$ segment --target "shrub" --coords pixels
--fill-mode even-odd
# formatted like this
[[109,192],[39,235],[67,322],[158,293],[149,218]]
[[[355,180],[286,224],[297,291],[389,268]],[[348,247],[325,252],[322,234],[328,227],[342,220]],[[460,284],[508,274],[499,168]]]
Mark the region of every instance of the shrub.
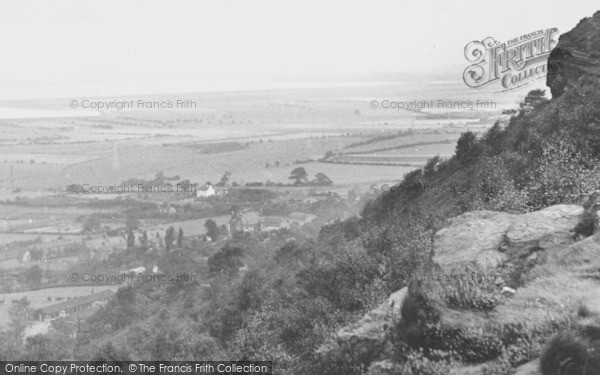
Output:
[[543,375],[565,374],[574,375],[600,375],[600,355],[597,350],[599,348],[593,348],[587,340],[571,332],[567,332],[559,335],[550,342],[541,359],[541,369]]
[[596,218],[593,214],[588,212],[584,212],[581,216],[579,221],[573,230],[574,234],[574,239],[581,237],[588,237],[593,235],[595,222]]
[[483,311],[489,311],[493,309],[498,302],[498,298],[497,287],[495,283],[495,278],[491,278],[484,274],[475,272],[467,268],[463,274],[448,275],[442,283],[438,281],[436,291],[441,300],[445,301],[449,306],[458,308],[473,309]]
[[405,375],[448,375],[453,367],[451,361],[434,361],[426,357],[422,351],[413,351],[407,355],[405,361],[400,365],[397,373]]
[[466,166],[470,165],[474,162],[480,157],[483,152],[483,146],[477,142],[476,135],[472,132],[469,131],[462,134],[457,142],[456,149],[456,157],[458,161],[462,164]]
[[241,260],[244,251],[238,247],[233,247],[228,244],[226,246],[207,259],[210,274],[226,273],[233,277],[238,274],[239,269],[243,264]]
[[523,210],[526,208],[527,198],[526,194],[517,188],[513,176],[513,172],[510,165],[514,163],[513,157],[508,155],[501,155],[493,157],[483,157],[475,164],[475,168],[472,179],[474,187],[467,192],[459,195],[462,201],[471,209],[477,209],[498,210],[502,211],[509,210]]
[[422,283],[416,282],[411,282],[408,288],[408,292],[401,307],[401,311],[402,321],[407,323],[415,325],[439,321],[439,316],[434,308],[431,300],[424,291]]
[[582,196],[587,196],[597,189],[597,185],[600,180],[600,170],[597,166],[598,162],[593,160],[587,161],[583,154],[571,144],[563,140],[559,140],[554,142],[546,144],[542,151],[542,155],[529,170],[525,189],[529,197],[529,206],[533,209],[537,209],[563,203],[578,203]]

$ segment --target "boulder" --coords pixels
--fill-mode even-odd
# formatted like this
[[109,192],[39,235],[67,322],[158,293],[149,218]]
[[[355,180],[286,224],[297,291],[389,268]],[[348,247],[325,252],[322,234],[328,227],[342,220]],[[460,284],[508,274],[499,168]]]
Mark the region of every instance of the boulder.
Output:
[[506,233],[503,249],[513,255],[526,256],[534,251],[547,249],[555,247],[559,245],[567,245],[572,243],[572,229],[576,226],[583,211],[583,207],[576,205],[556,205],[537,211],[528,213],[522,215],[510,225]]
[[464,265],[471,264],[474,260],[485,268],[494,267],[506,260],[506,255],[498,251],[504,239],[504,235],[508,229],[520,215],[501,212],[479,210],[469,212],[449,220],[447,226],[436,233],[434,240],[434,261],[446,270],[454,268],[459,268]]
[[565,247],[573,243],[573,230],[583,212],[583,207],[576,205],[556,205],[541,210],[524,214],[518,214],[480,210],[468,212],[455,218],[448,220],[447,226],[436,233],[434,239],[434,255],[433,259],[446,273],[455,270],[463,270],[465,266],[475,263],[483,269],[494,269],[512,256],[527,258],[535,262],[535,251],[561,247]]

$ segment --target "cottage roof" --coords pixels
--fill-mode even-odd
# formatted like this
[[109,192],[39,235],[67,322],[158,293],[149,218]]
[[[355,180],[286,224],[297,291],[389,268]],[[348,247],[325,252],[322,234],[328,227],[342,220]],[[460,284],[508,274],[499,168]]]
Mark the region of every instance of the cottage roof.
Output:
[[81,297],[76,298],[68,301],[59,303],[54,305],[43,307],[36,310],[36,311],[41,312],[48,315],[54,313],[59,312],[97,301],[111,297],[115,293],[110,290],[106,290],[101,292]]

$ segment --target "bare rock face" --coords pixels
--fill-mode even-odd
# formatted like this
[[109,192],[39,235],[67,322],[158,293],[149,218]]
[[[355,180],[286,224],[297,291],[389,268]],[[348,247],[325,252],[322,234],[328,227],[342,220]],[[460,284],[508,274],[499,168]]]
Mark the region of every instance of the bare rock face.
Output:
[[449,269],[472,263],[474,261],[485,267],[494,267],[505,259],[506,255],[498,251],[504,240],[504,235],[519,216],[514,214],[480,210],[468,212],[448,221],[449,225],[436,233],[434,240],[434,261],[445,269]]
[[384,349],[387,339],[388,328],[392,326],[400,317],[401,306],[408,292],[408,288],[405,287],[391,294],[390,297],[376,308],[367,313],[361,320],[340,330],[337,334],[337,342],[340,347],[351,346],[355,352],[359,353],[365,357],[376,358]]
[[568,244],[572,243],[572,235],[571,230],[576,226],[580,216],[583,212],[583,207],[576,205],[556,205],[537,211],[528,213],[523,215],[511,225],[506,233],[506,244],[504,245],[506,250],[521,255],[526,255],[532,251],[548,249],[555,246]]
[[595,13],[593,17],[583,19],[574,29],[560,36],[558,44],[550,54],[548,61],[548,74],[546,82],[554,98],[558,97],[571,88],[584,86],[587,80],[600,80],[600,11]]
[[573,243],[571,230],[575,227],[583,210],[582,206],[572,205],[555,205],[542,210],[523,214],[511,214],[502,212],[482,211],[471,211],[450,220],[448,226],[437,232],[434,239],[434,261],[447,271],[471,264],[475,261],[479,266],[485,269],[495,268],[511,255],[526,256],[536,251],[555,247],[561,245],[567,245]]

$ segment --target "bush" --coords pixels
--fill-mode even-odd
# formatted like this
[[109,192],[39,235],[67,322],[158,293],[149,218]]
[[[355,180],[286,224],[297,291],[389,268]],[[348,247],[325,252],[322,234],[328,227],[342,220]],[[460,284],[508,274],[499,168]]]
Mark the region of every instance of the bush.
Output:
[[520,211],[526,209],[527,199],[526,194],[518,189],[512,175],[520,173],[512,165],[515,161],[513,155],[501,155],[492,157],[482,157],[474,166],[474,172],[472,178],[472,189],[459,195],[464,204],[471,210],[484,209],[498,211],[515,210]]
[[600,355],[598,348],[594,348],[590,345],[589,341],[571,332],[567,332],[559,335],[550,342],[541,359],[541,369],[543,375],[565,374],[574,375],[600,375]]
[[489,278],[490,275],[467,268],[460,274],[449,275],[443,281],[439,280],[436,284],[436,292],[440,300],[444,301],[448,306],[458,308],[469,309],[473,309],[481,311],[489,311],[493,309],[498,302],[498,293],[494,278]]
[[456,157],[458,161],[462,164],[466,166],[470,165],[478,159],[482,155],[483,151],[483,146],[477,142],[476,136],[473,132],[469,131],[462,134],[457,142],[456,149]]
[[581,237],[588,237],[593,235],[596,218],[593,214],[588,212],[584,212],[581,216],[579,221],[573,230],[574,234],[574,239]]
[[207,261],[210,273],[213,274],[225,273],[231,276],[234,276],[238,274],[239,268],[243,266],[241,259],[243,255],[242,249],[238,247],[231,247],[228,243],[225,247],[210,257],[209,257]]
[[452,362],[440,361],[433,361],[425,356],[422,351],[416,351],[408,353],[405,360],[399,367],[397,373],[405,375],[446,375],[451,373],[452,366]]
[[528,205],[533,209],[538,209],[557,204],[566,203],[574,204],[580,202],[582,197],[588,196],[595,190],[600,179],[600,170],[597,166],[598,162],[594,160],[588,160],[571,144],[565,141],[559,140],[558,141],[546,144],[542,151],[542,155],[528,172],[525,190],[529,198]]

